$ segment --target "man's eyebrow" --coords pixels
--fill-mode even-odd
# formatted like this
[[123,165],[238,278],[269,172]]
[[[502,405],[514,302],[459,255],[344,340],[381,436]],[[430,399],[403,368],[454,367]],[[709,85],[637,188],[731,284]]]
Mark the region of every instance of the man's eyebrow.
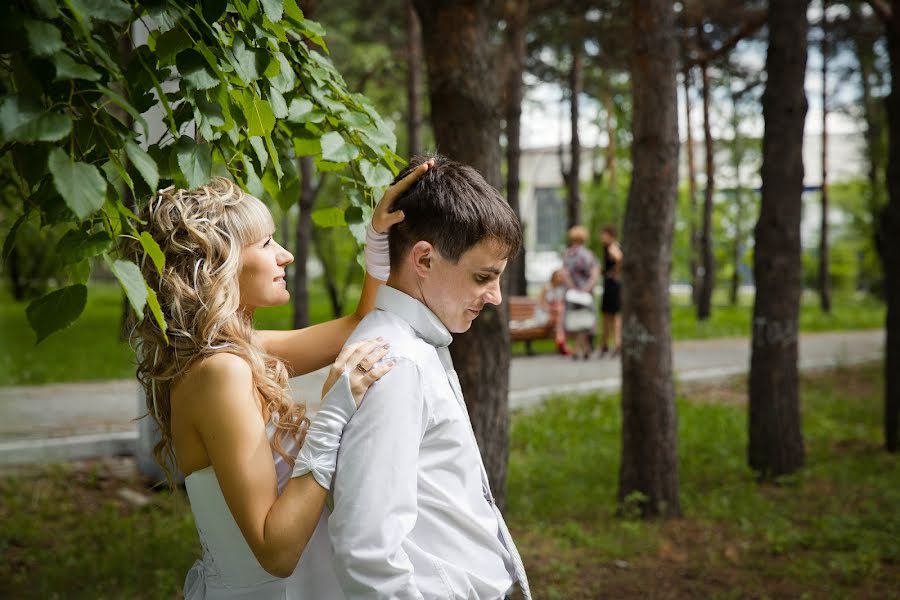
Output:
[[490,266],[486,267],[482,267],[476,270],[479,270],[477,271],[487,272],[499,275],[502,273],[502,270],[496,267]]

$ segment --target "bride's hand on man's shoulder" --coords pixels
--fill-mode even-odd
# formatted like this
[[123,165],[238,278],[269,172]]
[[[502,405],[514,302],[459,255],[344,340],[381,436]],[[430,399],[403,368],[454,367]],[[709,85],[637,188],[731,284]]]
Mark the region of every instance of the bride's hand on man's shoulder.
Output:
[[323,396],[328,393],[340,377],[346,373],[348,375],[350,391],[358,408],[370,386],[377,381],[393,368],[394,364],[391,360],[379,363],[388,354],[389,344],[379,337],[350,344],[344,347],[333,364],[323,387]]

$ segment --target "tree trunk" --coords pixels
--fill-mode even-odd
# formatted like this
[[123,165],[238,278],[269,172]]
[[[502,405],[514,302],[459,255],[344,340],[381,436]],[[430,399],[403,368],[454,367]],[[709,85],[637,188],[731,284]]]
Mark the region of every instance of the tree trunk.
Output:
[[311,215],[313,208],[317,189],[313,180],[315,169],[312,157],[304,156],[299,159],[300,166],[301,190],[299,201],[299,212],[296,227],[296,245],[294,253],[294,260],[293,297],[294,301],[293,328],[301,328],[306,327],[310,324],[309,315],[309,298],[308,289],[309,285],[307,265],[313,225]]
[[685,99],[686,146],[688,170],[688,210],[690,243],[689,266],[691,282],[692,300],[695,307],[699,304],[700,286],[698,258],[699,250],[699,242],[696,213],[697,205],[697,187],[691,114],[690,87],[691,72],[689,68],[684,72],[683,83]]
[[700,237],[701,256],[702,264],[697,307],[697,318],[701,321],[708,319],[711,314],[711,303],[715,280],[715,265],[712,244],[712,222],[713,198],[715,187],[715,171],[714,150],[709,113],[709,104],[710,96],[708,70],[708,64],[701,64],[704,131],[706,158],[706,179],[703,210],[702,231]]
[[421,44],[421,30],[418,17],[413,6],[412,0],[407,0],[406,5],[407,29],[407,124],[408,142],[408,152],[410,157],[421,154],[423,149],[421,136],[422,112],[420,96],[422,51]]
[[[507,200],[521,222],[519,195],[520,191],[521,125],[521,109],[524,92],[523,76],[526,56],[526,39],[529,4],[528,0],[522,0],[513,4],[514,12],[509,15],[507,33],[510,67],[508,75],[506,99],[507,177]],[[524,246],[519,254],[509,260],[507,269],[510,285],[509,293],[513,295],[527,295],[526,262],[526,254]]]
[[673,5],[666,0],[634,0],[632,11],[634,50],[632,62],[633,132],[632,158],[634,171],[625,216],[623,262],[622,454],[619,478],[618,501],[624,504],[635,504],[644,515],[677,516],[680,512],[677,458],[677,425],[672,368],[669,291],[674,210],[677,196],[679,143],[677,123],[677,51]]
[[743,152],[740,146],[740,140],[738,108],[738,101],[736,96],[732,95],[733,116],[732,123],[733,134],[732,161],[735,177],[735,185],[734,206],[735,210],[734,225],[734,235],[732,251],[732,273],[730,289],[730,303],[733,307],[738,304],[740,283],[740,262],[743,239],[744,200],[741,176],[741,165],[743,157]]
[[604,90],[601,97],[606,115],[606,128],[608,141],[606,150],[605,169],[607,176],[607,202],[610,207],[613,222],[618,225],[620,217],[617,176],[617,121],[615,115],[615,107],[612,96],[609,90]]
[[887,178],[888,182],[888,204],[881,213],[878,245],[883,264],[885,281],[885,295],[887,304],[885,372],[885,445],[888,452],[897,453],[900,440],[900,242],[900,187],[900,2],[896,0],[892,3],[892,16],[887,23],[886,32],[889,50],[891,77],[891,90],[887,100],[889,140]]
[[323,268],[323,282],[330,304],[333,318],[337,318],[343,315],[343,289],[338,289],[336,273],[336,264],[332,266],[331,261],[336,261],[336,251],[335,253],[333,242],[326,247],[324,238],[331,238],[331,231],[314,230],[312,237],[313,248]]
[[827,155],[828,136],[827,131],[827,63],[828,48],[827,35],[827,22],[825,12],[828,3],[823,0],[823,10],[821,26],[822,34],[821,46],[822,62],[822,141],[821,198],[821,211],[822,209],[820,232],[818,281],[820,297],[820,305],[823,312],[831,313],[831,290],[829,248],[829,230],[828,215],[829,209]]
[[764,121],[761,209],[755,232],[754,272],[756,295],[754,304],[749,395],[749,465],[764,478],[788,474],[800,469],[805,461],[798,393],[798,318],[802,282],[800,229],[804,170],[802,155],[803,134],[807,103],[804,88],[807,54],[807,1],[789,0],[770,0],[768,15],[769,43],[766,61],[767,82],[762,100]]
[[579,133],[579,98],[583,85],[582,79],[583,65],[581,39],[577,39],[571,46],[572,62],[569,75],[570,99],[570,122],[571,136],[570,149],[571,153],[568,173],[566,178],[567,190],[567,205],[568,227],[581,224],[580,166],[581,162],[581,147]]
[[[492,28],[487,3],[475,0],[444,1],[414,0],[423,29],[424,51],[428,72],[431,119],[437,145],[443,153],[478,170],[490,184],[498,188],[501,181],[500,123],[498,102],[499,92],[490,39]],[[451,350],[478,443],[498,506],[504,505],[509,433],[508,401],[510,350],[507,304],[486,308],[467,333],[456,336]],[[504,292],[508,283],[504,277]]]

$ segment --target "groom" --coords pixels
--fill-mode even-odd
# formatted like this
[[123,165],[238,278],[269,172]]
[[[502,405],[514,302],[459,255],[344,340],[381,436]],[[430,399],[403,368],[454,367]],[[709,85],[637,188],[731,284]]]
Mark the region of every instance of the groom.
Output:
[[[347,599],[472,598],[498,600],[517,594],[530,598],[526,576],[518,553],[492,495],[448,347],[454,333],[466,332],[485,305],[501,303],[500,278],[509,258],[520,250],[522,235],[518,219],[499,193],[474,169],[438,156],[434,164],[394,205],[406,218],[389,230],[391,276],[377,294],[376,309],[364,318],[348,342],[382,336],[390,345],[389,359],[396,366],[373,386],[343,432],[333,488],[334,507],[328,523],[338,580]],[[407,171],[426,159],[414,159]]]

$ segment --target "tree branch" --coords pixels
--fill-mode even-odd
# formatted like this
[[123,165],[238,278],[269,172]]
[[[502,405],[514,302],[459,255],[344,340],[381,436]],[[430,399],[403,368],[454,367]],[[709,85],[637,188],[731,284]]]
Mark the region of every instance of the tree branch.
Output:
[[718,48],[710,50],[690,60],[686,61],[682,67],[682,71],[687,71],[698,65],[711,62],[719,58],[724,55],[736,46],[739,41],[752,35],[759,31],[766,22],[768,15],[766,10],[760,11],[748,14],[748,20],[729,38],[722,43]]
[[868,3],[877,15],[885,22],[889,22],[892,18],[892,8],[883,0],[868,0]]

